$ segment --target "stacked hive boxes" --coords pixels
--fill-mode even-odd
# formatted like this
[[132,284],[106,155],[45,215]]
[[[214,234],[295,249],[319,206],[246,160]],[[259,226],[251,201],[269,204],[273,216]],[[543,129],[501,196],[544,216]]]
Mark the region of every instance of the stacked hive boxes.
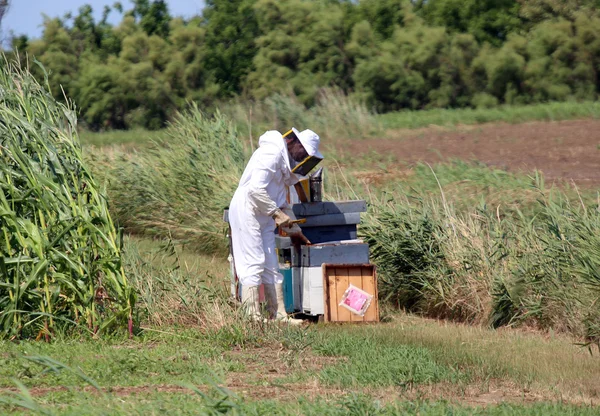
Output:
[[366,211],[366,201],[345,201],[341,202],[296,203],[292,207],[297,219],[307,219],[301,226],[304,234],[312,242],[311,246],[292,247],[288,238],[277,236],[277,246],[280,266],[284,279],[285,306],[288,313],[301,313],[309,315],[328,315],[326,302],[327,296],[327,281],[323,273],[323,265],[333,266],[340,265],[361,265],[369,263],[369,246],[357,239],[357,227],[360,222],[360,213]]

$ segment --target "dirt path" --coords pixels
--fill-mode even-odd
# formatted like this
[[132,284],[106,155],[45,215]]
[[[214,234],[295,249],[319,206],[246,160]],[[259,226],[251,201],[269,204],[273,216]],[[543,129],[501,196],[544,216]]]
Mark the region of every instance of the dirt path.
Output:
[[[408,400],[444,400],[462,406],[490,406],[504,403],[523,404],[539,402],[558,402],[576,404],[599,405],[600,399],[596,397],[559,393],[551,388],[525,387],[509,380],[494,379],[476,380],[469,383],[457,383],[445,382],[381,388],[362,387],[344,388],[322,384],[317,376],[313,375],[299,381],[285,380],[290,374],[306,372],[313,374],[325,367],[347,359],[343,357],[327,357],[315,355],[308,350],[299,355],[278,348],[264,347],[254,349],[230,351],[228,355],[247,364],[244,372],[231,372],[220,386],[232,392],[239,397],[255,400],[274,400],[286,402],[293,402],[303,398],[313,400],[320,398],[327,400],[338,400],[341,396],[353,393],[366,394],[384,403]],[[211,387],[204,385],[193,386],[197,391],[183,385],[167,384],[146,384],[134,386],[114,386],[104,387],[101,392],[91,386],[55,386],[33,387],[28,390],[33,397],[41,397],[58,392],[83,392],[94,395],[105,394],[124,399],[130,396],[143,396],[149,399],[154,394],[159,393],[196,395],[198,391],[209,394]],[[19,393],[18,388],[0,388],[0,396],[9,393]]]
[[[489,380],[484,383],[462,384],[439,383],[428,385],[418,385],[407,389],[402,387],[374,389],[370,388],[339,388],[323,385],[315,378],[300,383],[280,384],[261,373],[257,379],[250,380],[250,376],[258,376],[254,372],[242,378],[229,377],[226,383],[221,385],[240,397],[256,400],[275,400],[287,402],[297,401],[301,398],[312,400],[319,398],[334,400],[351,393],[366,394],[384,403],[407,400],[442,400],[463,406],[487,406],[505,403],[519,404],[541,402],[558,402],[574,404],[599,405],[600,399],[593,397],[564,395],[533,389],[525,389],[509,382],[500,380]],[[148,396],[159,393],[196,395],[194,391],[185,386],[163,384],[134,386],[113,386],[103,389],[102,393],[122,398],[139,395]],[[88,394],[100,395],[99,391],[91,386],[79,387],[54,386],[56,387],[33,387],[28,390],[33,397],[40,397],[59,392],[84,392]],[[0,388],[0,395],[21,392],[15,388]],[[210,387],[203,385],[198,385],[194,388],[203,393],[209,393]]]
[[413,163],[419,161],[434,162],[453,159],[473,159],[492,166],[514,171],[531,171],[535,169],[541,170],[548,181],[560,179],[573,180],[580,185],[594,186],[600,184],[600,120],[572,120],[555,122],[534,122],[519,124],[488,124],[476,126],[462,126],[454,128],[431,127],[423,129],[390,131],[386,138],[371,139],[348,141],[340,151],[347,156],[375,151],[380,154],[394,156],[399,162]]

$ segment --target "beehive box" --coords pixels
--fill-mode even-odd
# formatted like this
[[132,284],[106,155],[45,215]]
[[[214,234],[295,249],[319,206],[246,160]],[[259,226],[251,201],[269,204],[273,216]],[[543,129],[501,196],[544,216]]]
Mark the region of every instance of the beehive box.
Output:
[[[342,265],[322,264],[323,278],[324,302],[324,320],[327,322],[379,322],[379,317],[376,271],[375,266],[371,264],[346,264]],[[371,303],[363,317],[352,312],[344,307],[339,305],[345,292],[351,284],[373,296]]]

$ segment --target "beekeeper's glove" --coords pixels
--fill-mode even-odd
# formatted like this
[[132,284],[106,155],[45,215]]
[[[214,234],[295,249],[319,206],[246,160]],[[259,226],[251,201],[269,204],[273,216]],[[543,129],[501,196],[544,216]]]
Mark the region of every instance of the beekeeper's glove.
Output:
[[311,243],[302,232],[301,228],[297,224],[293,224],[290,226],[285,226],[281,229],[290,237],[293,244],[298,245],[302,244],[305,245],[310,245]]
[[277,209],[273,215],[272,216],[272,217],[275,221],[277,227],[286,227],[290,226],[292,219],[285,213],[280,209]]

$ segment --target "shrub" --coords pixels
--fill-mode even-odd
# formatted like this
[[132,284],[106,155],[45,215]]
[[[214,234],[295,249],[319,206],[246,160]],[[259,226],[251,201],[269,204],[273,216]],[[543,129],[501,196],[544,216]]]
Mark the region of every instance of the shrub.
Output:
[[[596,206],[591,206],[573,190],[545,190],[540,175],[534,177],[533,190],[522,189],[523,201],[521,211],[510,208],[501,210],[499,202],[491,209],[483,202],[475,206],[462,203],[463,208],[457,210],[442,191],[438,196],[422,188],[408,191],[398,188],[387,196],[388,203],[372,200],[373,212],[362,229],[363,236],[370,245],[372,258],[379,268],[379,290],[384,299],[390,299],[398,307],[436,317],[448,317],[462,321],[487,324],[494,327],[525,323],[539,328],[568,332],[595,342],[600,340],[597,305],[600,300],[600,233],[600,213]],[[447,166],[437,167],[438,174],[449,170]],[[537,201],[530,198],[531,191],[537,193]],[[458,205],[461,197],[455,196]]]

